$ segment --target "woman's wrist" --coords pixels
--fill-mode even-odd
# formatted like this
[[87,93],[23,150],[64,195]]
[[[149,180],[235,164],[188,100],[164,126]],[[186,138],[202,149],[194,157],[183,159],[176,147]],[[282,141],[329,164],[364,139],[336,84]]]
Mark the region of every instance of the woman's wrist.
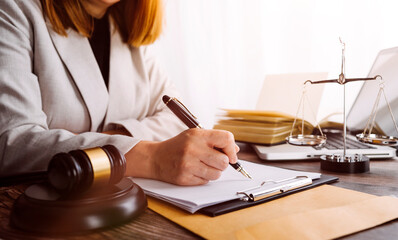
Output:
[[127,153],[125,155],[127,163],[126,172],[126,176],[138,177],[156,179],[157,177],[155,163],[155,157],[157,149],[159,142],[144,141],[140,141]]

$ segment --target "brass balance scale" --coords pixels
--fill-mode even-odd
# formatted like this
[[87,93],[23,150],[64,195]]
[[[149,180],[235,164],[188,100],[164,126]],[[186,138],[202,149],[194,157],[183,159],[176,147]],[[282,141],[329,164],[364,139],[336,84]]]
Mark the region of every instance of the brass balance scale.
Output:
[[[398,133],[398,128],[390,105],[385,94],[384,89],[385,85],[381,75],[377,75],[372,78],[345,78],[345,44],[340,38],[340,42],[342,46],[342,56],[341,73],[338,79],[324,80],[314,81],[308,80],[304,82],[303,89],[301,97],[290,135],[286,138],[286,142],[293,145],[302,146],[322,146],[327,142],[327,137],[323,132],[318,122],[316,125],[320,134],[310,134],[308,135],[304,133],[304,102],[307,101],[309,105],[311,104],[306,94],[307,89],[307,85],[314,84],[333,83],[337,83],[344,86],[343,103],[343,121],[344,125],[343,130],[343,154],[339,153],[321,156],[321,169],[337,172],[359,173],[369,171],[369,159],[367,156],[358,154],[346,154],[347,129],[346,124],[345,95],[346,97],[345,84],[349,82],[362,81],[379,80],[379,91],[371,113],[362,134],[355,135],[358,141],[370,144],[389,146],[398,146],[398,137],[392,136],[388,136],[372,133],[375,126],[375,121],[381,96],[383,95],[384,99],[386,102],[393,122],[397,133]],[[293,135],[293,131],[298,121],[297,120],[300,110],[301,110],[302,119],[301,134]],[[315,120],[315,115],[310,106],[312,114]]]

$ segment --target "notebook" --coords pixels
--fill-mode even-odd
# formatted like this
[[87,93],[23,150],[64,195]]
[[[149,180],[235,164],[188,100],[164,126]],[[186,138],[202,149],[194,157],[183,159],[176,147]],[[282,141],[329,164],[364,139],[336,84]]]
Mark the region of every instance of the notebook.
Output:
[[[367,156],[371,159],[382,159],[396,157],[396,149],[391,147],[365,144],[358,142],[352,132],[361,131],[365,126],[372,109],[379,87],[379,82],[378,81],[365,81],[354,103],[347,116],[347,125],[348,131],[347,141],[351,144],[346,153],[349,154],[362,154]],[[333,142],[333,146],[327,145],[322,148],[312,147],[295,146],[287,144],[282,144],[274,146],[253,145],[254,149],[260,158],[264,160],[296,160],[319,159],[320,156],[328,154],[335,154],[342,153],[342,135],[334,132],[327,134],[327,142]],[[380,74],[385,82],[385,93],[389,101],[396,120],[398,117],[398,69],[396,65],[398,62],[398,47],[380,51],[376,58],[368,75],[370,78]],[[389,136],[398,136],[396,131],[387,106],[383,98],[379,105],[379,111],[376,119],[379,129]]]
[[[240,160],[240,164],[249,172],[253,179],[248,179],[231,167],[229,167],[224,171],[219,179],[210,182],[204,185],[194,186],[179,186],[168,183],[150,179],[134,178],[134,182],[140,186],[147,195],[157,198],[172,204],[192,213],[204,208],[217,205],[218,214],[233,210],[234,206],[228,205],[234,200],[240,200],[234,204],[238,208],[242,208],[247,203],[260,201],[273,196],[283,193],[288,193],[303,187],[310,186],[313,182],[322,177],[320,173],[305,172],[290,170],[258,164]],[[223,212],[219,204],[227,203],[226,208]],[[213,212],[211,208],[206,210]]]

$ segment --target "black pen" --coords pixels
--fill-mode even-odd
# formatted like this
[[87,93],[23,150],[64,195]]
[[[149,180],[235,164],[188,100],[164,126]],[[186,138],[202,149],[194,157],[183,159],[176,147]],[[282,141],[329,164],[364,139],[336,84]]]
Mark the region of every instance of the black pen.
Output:
[[[163,101],[170,110],[182,121],[190,128],[203,128],[197,120],[195,116],[176,98],[172,98],[166,95],[164,95],[162,99]],[[238,162],[234,163],[229,163],[231,166],[243,175],[248,178],[253,179],[252,178],[243,168]]]

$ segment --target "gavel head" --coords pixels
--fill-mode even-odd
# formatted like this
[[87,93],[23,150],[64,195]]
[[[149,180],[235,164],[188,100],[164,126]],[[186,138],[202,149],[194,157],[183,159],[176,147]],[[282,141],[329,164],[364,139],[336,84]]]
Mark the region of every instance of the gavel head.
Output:
[[106,146],[80,150],[74,150],[67,153],[57,153],[50,161],[47,172],[49,184],[63,196],[72,196],[85,191],[89,189],[96,188],[110,184],[117,184],[123,177],[126,170],[126,160],[123,154],[115,147],[111,145],[106,145]]

